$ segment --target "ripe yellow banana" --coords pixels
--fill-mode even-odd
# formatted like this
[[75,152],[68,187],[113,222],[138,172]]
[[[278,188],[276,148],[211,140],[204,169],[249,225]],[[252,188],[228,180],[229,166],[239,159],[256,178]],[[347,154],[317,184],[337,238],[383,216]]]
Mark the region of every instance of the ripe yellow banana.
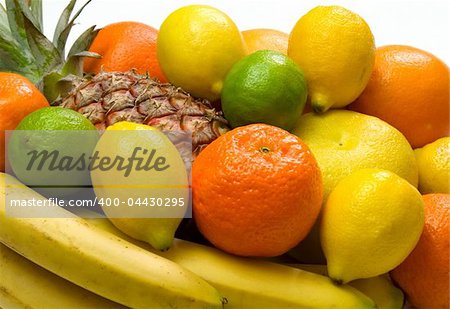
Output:
[[[403,308],[404,298],[403,292],[398,288],[393,285],[388,275],[386,274],[370,278],[360,279],[349,282],[350,285],[362,292],[373,300],[377,305],[379,309],[399,309]],[[327,275],[328,274],[326,265],[296,264],[289,264],[293,267],[323,275]]]
[[50,308],[87,308],[118,309],[125,309],[126,307],[113,302],[99,296],[79,287],[44,269],[28,260],[2,244],[0,244],[0,306],[7,309],[20,308],[47,309]]
[[13,296],[7,291],[1,288],[0,289],[0,309],[21,309],[26,308],[28,307]]
[[[327,277],[278,264],[252,259],[235,257],[212,248],[181,240],[175,239],[173,246],[167,252],[157,252],[162,256],[173,261],[197,274],[214,286],[226,297],[228,302],[225,308],[233,309],[242,308],[250,309],[255,308],[321,308],[377,308],[373,301],[355,289],[347,285],[337,286]],[[152,252],[156,252],[152,247],[145,243],[130,238],[118,230],[106,219],[87,219],[90,223]]]
[[20,218],[6,215],[6,193],[9,199],[29,199],[43,200],[44,198],[8,175],[0,173],[0,241],[33,262],[62,277],[82,287],[106,298],[132,308],[219,308],[223,306],[222,299],[217,290],[200,278],[177,264],[140,248],[116,236],[96,228],[82,219],[59,207],[23,207],[19,209],[34,218]]

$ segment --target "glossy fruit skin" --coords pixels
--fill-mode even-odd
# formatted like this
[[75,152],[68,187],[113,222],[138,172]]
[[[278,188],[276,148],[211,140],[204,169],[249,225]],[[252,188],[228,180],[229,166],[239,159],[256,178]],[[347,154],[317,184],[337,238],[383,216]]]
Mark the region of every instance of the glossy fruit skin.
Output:
[[[346,110],[332,110],[322,114],[310,113],[301,116],[296,127],[292,132],[298,136],[308,145],[315,156],[322,172],[324,188],[324,200],[325,203],[330,193],[341,179],[362,168],[378,168],[388,170],[402,177],[416,187],[418,183],[418,170],[413,150],[404,136],[396,129],[378,118]],[[292,252],[293,256],[305,263],[326,263],[320,244],[319,235],[319,219],[305,240],[300,243]]]
[[368,25],[359,15],[340,6],[317,6],[299,19],[290,34],[288,50],[288,54],[299,66],[304,72],[307,80],[312,107],[317,112],[324,112],[330,108],[340,108],[349,104],[357,98],[363,90],[370,77],[374,60],[375,44],[373,35]]
[[267,50],[260,50],[242,59],[231,68],[224,82],[221,99],[222,107],[225,117],[230,123],[232,127],[242,126],[254,123],[264,123],[276,126],[289,131],[293,129],[305,106],[308,91],[305,78],[300,68],[287,56],[279,52]]
[[88,50],[102,55],[102,59],[89,58],[85,58],[84,63],[84,71],[88,73],[92,73],[96,74],[102,71],[109,72],[125,72],[134,69],[141,74],[148,74],[162,82],[168,82],[162,71],[157,60],[157,54],[156,45],[158,34],[158,30],[152,27],[142,23],[129,21],[130,22],[119,22],[108,25],[101,29]]
[[390,45],[377,48],[374,67],[371,78],[366,88],[357,100],[348,107],[353,110],[378,117],[395,127],[405,135],[413,148],[418,148],[450,134],[449,119],[449,69],[447,65],[435,56],[425,51],[410,46]]
[[43,204],[47,199],[22,184],[10,175],[0,173],[0,242],[11,248],[31,261],[65,279],[96,294],[121,304],[129,308],[154,308],[164,309],[168,308],[217,309],[223,308],[223,299],[217,290],[199,277],[175,263],[133,245],[114,235],[102,231],[62,207],[14,207],[13,211],[6,203],[6,194],[11,199],[39,201]]
[[320,231],[321,244],[327,260],[327,267],[330,278],[345,283],[358,279],[369,278],[383,274],[398,266],[410,253],[416,245],[421,235],[424,223],[424,205],[420,193],[404,179],[393,173],[385,170],[371,169],[361,169],[342,179],[330,194],[322,212]]
[[[400,288],[394,286],[387,273],[379,276],[363,279],[356,280],[349,282],[349,285],[359,290],[375,302],[378,309],[402,309],[404,302],[404,295]],[[327,270],[327,265],[313,264],[292,264],[291,266],[307,271],[326,276],[328,275]]]
[[[189,199],[189,185],[187,171],[183,160],[175,146],[167,136],[156,128],[146,125],[123,121],[108,127],[99,140],[95,148],[100,157],[121,157],[128,158],[132,157],[134,150],[139,148],[156,151],[158,156],[163,156],[168,168],[155,173],[148,170],[134,170],[130,175],[126,176],[118,169],[103,170],[97,169],[90,172],[95,195],[100,199],[118,199],[123,202],[131,199],[135,201],[146,199],[150,196],[164,200],[176,198],[181,199],[186,207],[142,207],[137,210],[123,204],[115,207],[102,206],[104,213],[114,225],[129,236],[149,243],[156,249],[164,251],[169,249],[173,241],[175,232],[187,210],[187,203]],[[127,217],[130,213],[135,215]]]
[[218,9],[205,5],[187,5],[173,12],[165,19],[160,28],[157,47],[157,55],[163,71],[171,83],[186,90],[194,96],[214,101],[220,98],[224,78],[232,65],[245,56],[246,48],[241,33],[231,18]]
[[0,171],[5,171],[5,130],[14,130],[21,120],[30,113],[38,109],[49,106],[48,102],[42,93],[26,78],[20,75],[14,73],[0,72]]
[[[179,239],[175,239],[173,247],[169,250],[164,252],[157,252],[147,244],[133,239],[122,233],[112,225],[107,219],[97,218],[87,219],[88,222],[98,228],[121,238],[144,249],[170,260],[199,276],[218,289],[219,293],[226,296],[227,301],[225,309],[252,309],[271,308],[275,309],[322,308],[362,308],[374,309],[375,305],[371,299],[348,285],[336,285],[324,274],[319,273],[315,275],[313,270],[302,271],[295,268],[259,259],[244,258],[233,256],[214,248]],[[395,307],[390,309],[400,309]]]
[[[0,307],[5,308],[105,308],[112,309],[127,309],[123,306],[101,297],[66,280],[44,269],[0,243],[0,266],[2,270],[2,279],[0,283]],[[8,300],[15,300],[20,303],[15,306],[8,302]]]
[[58,153],[58,158],[68,157],[73,159],[91,155],[98,140],[99,135],[94,126],[86,117],[72,110],[52,106],[39,109],[27,115],[19,124],[11,135],[8,144],[8,153],[9,163],[14,174],[20,181],[29,186],[37,186],[46,185],[48,188],[36,188],[37,191],[46,196],[59,197],[80,194],[83,187],[90,184],[89,172],[87,168],[59,170],[52,168],[52,160],[41,160],[39,164],[38,158],[35,164],[30,165],[34,160],[30,155],[30,151],[41,153],[45,151]]
[[422,148],[415,149],[415,155],[419,170],[419,190],[422,194],[435,193],[443,193],[450,194],[450,137],[443,137],[432,143],[426,145]]
[[287,55],[288,44],[289,36],[287,33],[273,29],[251,29],[243,31],[242,30],[242,34],[247,47],[247,54],[253,53],[259,50],[272,50],[280,52]]
[[293,133],[305,142],[313,152],[321,168],[324,182],[324,195],[325,199],[341,179],[362,168],[378,168],[388,170],[399,175],[416,187],[418,183],[418,172],[413,151],[404,136],[397,130],[388,124],[376,118],[351,111],[341,110],[334,110],[323,114],[310,113],[301,116]]
[[318,216],[322,199],[322,186],[321,175],[316,162],[308,147],[297,137],[281,129],[263,124],[255,124],[237,128],[223,135],[203,150],[194,162],[192,175],[193,205],[194,217],[201,233],[217,247],[229,253],[244,256],[277,256],[289,250],[305,237]]
[[429,194],[422,196],[425,203],[425,224],[424,229],[418,244],[408,257],[396,268],[390,274],[393,279],[406,293],[409,301],[418,308],[431,309],[444,309],[449,308],[449,292],[450,264],[449,258],[450,252],[450,194]]

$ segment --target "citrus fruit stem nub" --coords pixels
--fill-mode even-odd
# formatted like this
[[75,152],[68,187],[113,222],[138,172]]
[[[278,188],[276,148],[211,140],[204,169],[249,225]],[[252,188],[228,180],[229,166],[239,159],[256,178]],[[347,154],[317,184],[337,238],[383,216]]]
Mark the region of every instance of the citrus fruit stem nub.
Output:
[[269,153],[271,151],[268,147],[264,146],[260,148],[260,152],[265,153]]
[[212,88],[213,89],[211,89],[213,93],[220,94],[222,91],[223,86],[223,82],[222,81],[218,81],[218,82],[213,83]]
[[321,95],[316,95],[311,98],[311,105],[314,112],[319,113],[323,113],[327,111],[333,104],[325,97]]

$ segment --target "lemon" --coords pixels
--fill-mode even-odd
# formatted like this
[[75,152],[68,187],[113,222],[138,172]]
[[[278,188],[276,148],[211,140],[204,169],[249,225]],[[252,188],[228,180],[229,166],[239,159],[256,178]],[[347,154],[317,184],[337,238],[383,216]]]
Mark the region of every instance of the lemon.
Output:
[[321,169],[324,183],[324,202],[331,191],[341,179],[359,169],[366,168],[378,168],[388,170],[398,175],[417,187],[418,181],[418,170],[413,150],[404,136],[396,129],[378,118],[351,111],[341,110],[334,110],[321,114],[309,113],[301,116],[296,127],[293,132],[307,144],[313,153]]
[[288,49],[288,54],[303,70],[306,76],[313,109],[318,112],[323,112],[331,107],[338,108],[349,104],[357,98],[366,86],[371,75],[375,54],[375,46],[373,34],[365,21],[358,15],[340,6],[318,6],[299,19],[290,34]]
[[[351,111],[341,110],[332,110],[321,114],[309,113],[301,116],[293,133],[302,139],[309,147],[313,153],[321,169],[324,189],[324,203],[330,193],[341,179],[360,169],[367,168],[378,168],[388,170],[402,177],[416,187],[418,183],[418,170],[413,150],[404,136],[396,129],[378,118]],[[320,217],[308,236],[291,252],[296,258],[308,263],[324,263],[324,257],[320,246],[319,233]]]
[[329,276],[337,281],[346,283],[356,279],[373,277],[388,272],[400,264],[409,254],[413,250],[421,235],[424,223],[424,203],[418,190],[402,178],[389,171],[377,169],[363,169],[357,171],[340,181],[329,197],[324,209],[320,229],[321,243],[326,257]]
[[264,123],[280,127],[286,130],[291,130],[303,111],[307,97],[307,86],[302,72],[292,60],[282,53],[268,50],[261,50],[247,56],[234,65],[225,79],[221,100],[223,110],[226,118],[230,123],[234,127],[255,123]]
[[415,153],[419,170],[419,189],[422,194],[433,193],[450,193],[450,137],[443,137],[421,148],[415,149]]
[[[173,242],[175,232],[186,212],[189,200],[188,179],[184,163],[176,148],[168,138],[160,131],[150,126],[128,122],[119,122],[107,128],[99,140],[95,149],[100,163],[102,159],[111,162],[120,158],[124,158],[123,166],[107,164],[110,168],[93,168],[91,172],[92,183],[100,205],[107,216],[116,227],[133,238],[148,242],[157,250],[167,250]],[[129,162],[132,157],[136,158],[130,168]],[[138,159],[142,160],[139,168]]]
[[157,56],[163,71],[171,83],[182,88],[195,96],[212,100],[220,98],[224,79],[231,66],[246,55],[246,47],[241,33],[233,21],[226,14],[215,8],[204,5],[189,5],[176,10],[165,19],[160,28],[157,43]]

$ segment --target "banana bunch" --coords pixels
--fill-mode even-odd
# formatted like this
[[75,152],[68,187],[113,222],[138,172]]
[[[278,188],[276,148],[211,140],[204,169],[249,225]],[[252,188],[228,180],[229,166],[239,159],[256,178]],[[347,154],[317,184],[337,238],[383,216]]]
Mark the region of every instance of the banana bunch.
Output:
[[0,288],[0,308],[11,309],[33,308],[37,309],[60,308],[91,308],[114,309],[124,309],[126,307],[108,300],[79,287],[44,269],[18,254],[4,245],[0,243],[0,267],[1,271]]
[[[374,300],[377,305],[378,309],[402,309],[405,299],[402,291],[393,285],[388,274],[382,275],[370,278],[351,281],[349,285],[357,289]],[[288,264],[289,266],[326,276],[328,275],[327,266],[325,265],[299,264]]]
[[[20,210],[15,212],[16,216],[7,216],[6,211],[6,193],[9,199],[33,199],[40,200],[45,199],[7,174],[0,173],[0,242],[42,267],[67,280],[98,295],[128,307],[137,308],[222,308],[223,300],[218,291],[198,276],[175,263],[138,247],[116,236],[93,227],[84,220],[59,207],[24,207],[24,214],[20,217]],[[42,295],[36,299],[37,303],[50,296],[41,291]],[[38,308],[38,304],[34,303],[28,307]],[[6,281],[5,276],[1,275],[0,280]],[[67,308],[65,307],[46,307],[50,308]],[[18,294],[21,289],[16,289]]]
[[[275,308],[376,308],[375,303],[357,290],[347,285],[338,286],[327,277],[295,268],[269,262],[232,256],[215,249],[190,242],[177,239],[169,251],[157,253],[195,273],[217,288],[227,299],[226,308],[236,309],[241,308]],[[87,220],[100,229],[114,234],[151,252],[156,252],[152,247],[145,243],[130,238],[117,229],[106,219],[95,218]]]
[[10,176],[0,173],[0,242],[20,254],[0,245],[0,308],[120,308],[124,306],[134,308],[329,308],[377,308],[372,300],[350,285],[336,285],[328,277],[308,271],[265,261],[235,257],[212,248],[177,239],[168,252],[157,252],[147,244],[130,238],[118,230],[106,219],[82,219],[57,206],[42,211],[38,207],[26,208],[28,218],[11,217],[6,215],[5,194],[10,199],[45,199]]

